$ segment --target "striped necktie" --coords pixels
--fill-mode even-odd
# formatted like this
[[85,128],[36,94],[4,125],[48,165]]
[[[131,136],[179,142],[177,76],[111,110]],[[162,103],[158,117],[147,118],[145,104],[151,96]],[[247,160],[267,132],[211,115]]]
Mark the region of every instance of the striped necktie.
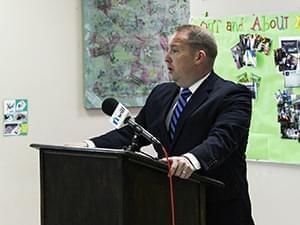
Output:
[[177,123],[184,108],[187,102],[188,97],[193,93],[187,88],[184,88],[181,92],[181,93],[177,101],[176,106],[174,110],[170,121],[169,128],[169,133],[172,140],[174,139],[176,128]]

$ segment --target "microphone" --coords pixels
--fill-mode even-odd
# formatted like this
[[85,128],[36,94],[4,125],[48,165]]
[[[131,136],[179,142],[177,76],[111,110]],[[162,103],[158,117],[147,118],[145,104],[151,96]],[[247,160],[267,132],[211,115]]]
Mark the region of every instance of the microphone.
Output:
[[128,124],[128,125],[134,129],[137,134],[141,135],[149,141],[154,144],[156,144],[161,145],[160,141],[151,134],[140,125],[134,121],[131,117],[129,110],[116,100],[113,98],[108,98],[103,101],[102,106],[102,111],[106,114],[110,116],[110,121],[113,125],[115,127],[118,129]]

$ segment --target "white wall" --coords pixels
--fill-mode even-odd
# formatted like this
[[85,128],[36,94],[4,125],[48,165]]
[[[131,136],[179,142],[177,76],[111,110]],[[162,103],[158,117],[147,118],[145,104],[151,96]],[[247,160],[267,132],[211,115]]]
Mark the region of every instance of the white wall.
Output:
[[[0,114],[3,115],[2,101],[6,99],[25,98],[29,99],[29,135],[22,137],[3,137],[0,130],[0,225],[36,225],[40,224],[39,203],[39,163],[38,152],[28,147],[30,143],[62,144],[68,142],[74,142],[111,129],[107,119],[99,110],[85,110],[83,106],[82,44],[81,11],[81,0],[0,0],[0,26],[1,30],[0,41]],[[249,179],[255,217],[258,225],[292,225],[299,224],[297,218],[300,184],[300,166],[294,166],[249,162]],[[283,11],[281,10],[291,11],[295,7],[299,10],[298,0],[291,1],[278,1],[275,6],[272,0],[247,2],[247,8],[243,10],[241,1],[191,0],[192,15],[197,16],[207,10],[211,16],[218,16],[258,12]]]
[[82,42],[81,15],[81,0],[0,0],[0,27],[1,31],[0,40],[0,74],[1,78],[0,87],[0,114],[3,115],[2,103],[4,99],[25,98],[29,99],[29,135],[22,137],[3,137],[2,127],[0,133],[0,225],[35,225],[40,223],[39,208],[39,165],[38,152],[28,147],[30,143],[58,143],[73,142],[109,129],[110,127],[99,111],[86,111],[83,107]]
[[259,0],[251,0],[253,1],[245,0],[190,0],[191,8],[191,16],[202,16],[207,11],[210,17],[215,18],[224,16],[239,15],[248,15],[266,13],[291,12],[300,11],[300,4],[298,0],[286,0],[282,1],[264,0],[265,1]]

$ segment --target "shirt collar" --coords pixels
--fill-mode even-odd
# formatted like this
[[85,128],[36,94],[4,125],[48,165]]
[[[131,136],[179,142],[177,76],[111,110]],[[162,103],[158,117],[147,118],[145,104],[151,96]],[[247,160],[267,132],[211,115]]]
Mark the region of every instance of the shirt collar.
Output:
[[[193,95],[197,89],[207,78],[210,74],[210,71],[209,73],[199,80],[190,86],[189,89],[192,93]],[[181,92],[182,90],[184,88],[181,88]]]

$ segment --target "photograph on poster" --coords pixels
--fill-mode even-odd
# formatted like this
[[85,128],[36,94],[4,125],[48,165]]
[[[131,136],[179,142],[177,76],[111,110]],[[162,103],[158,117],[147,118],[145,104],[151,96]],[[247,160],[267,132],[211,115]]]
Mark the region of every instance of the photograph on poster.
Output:
[[280,90],[275,94],[277,102],[277,110],[278,114],[277,115],[278,121],[280,125],[281,138],[288,139],[297,139],[300,143],[300,95],[293,94],[292,90],[287,90],[287,89],[282,91]]
[[231,48],[231,52],[235,63],[237,68],[239,69],[244,66],[255,67],[257,66],[256,57],[256,53],[259,52],[268,55],[270,50],[271,44],[272,43],[271,39],[267,37],[263,37],[262,35],[258,34],[240,34],[239,37],[239,43],[238,43]]
[[253,73],[249,73],[245,72],[237,76],[237,82],[246,86],[251,92],[252,98],[255,99],[258,97],[258,91],[260,86],[261,78],[261,77]]
[[275,64],[278,68],[278,70],[280,73],[281,71],[284,76],[284,84],[285,88],[289,88],[300,87],[300,37],[280,37],[279,42],[280,48],[274,50],[274,58]]
[[19,124],[17,123],[6,123],[8,124],[4,124],[4,135],[19,135],[20,133],[20,129],[21,131]]

